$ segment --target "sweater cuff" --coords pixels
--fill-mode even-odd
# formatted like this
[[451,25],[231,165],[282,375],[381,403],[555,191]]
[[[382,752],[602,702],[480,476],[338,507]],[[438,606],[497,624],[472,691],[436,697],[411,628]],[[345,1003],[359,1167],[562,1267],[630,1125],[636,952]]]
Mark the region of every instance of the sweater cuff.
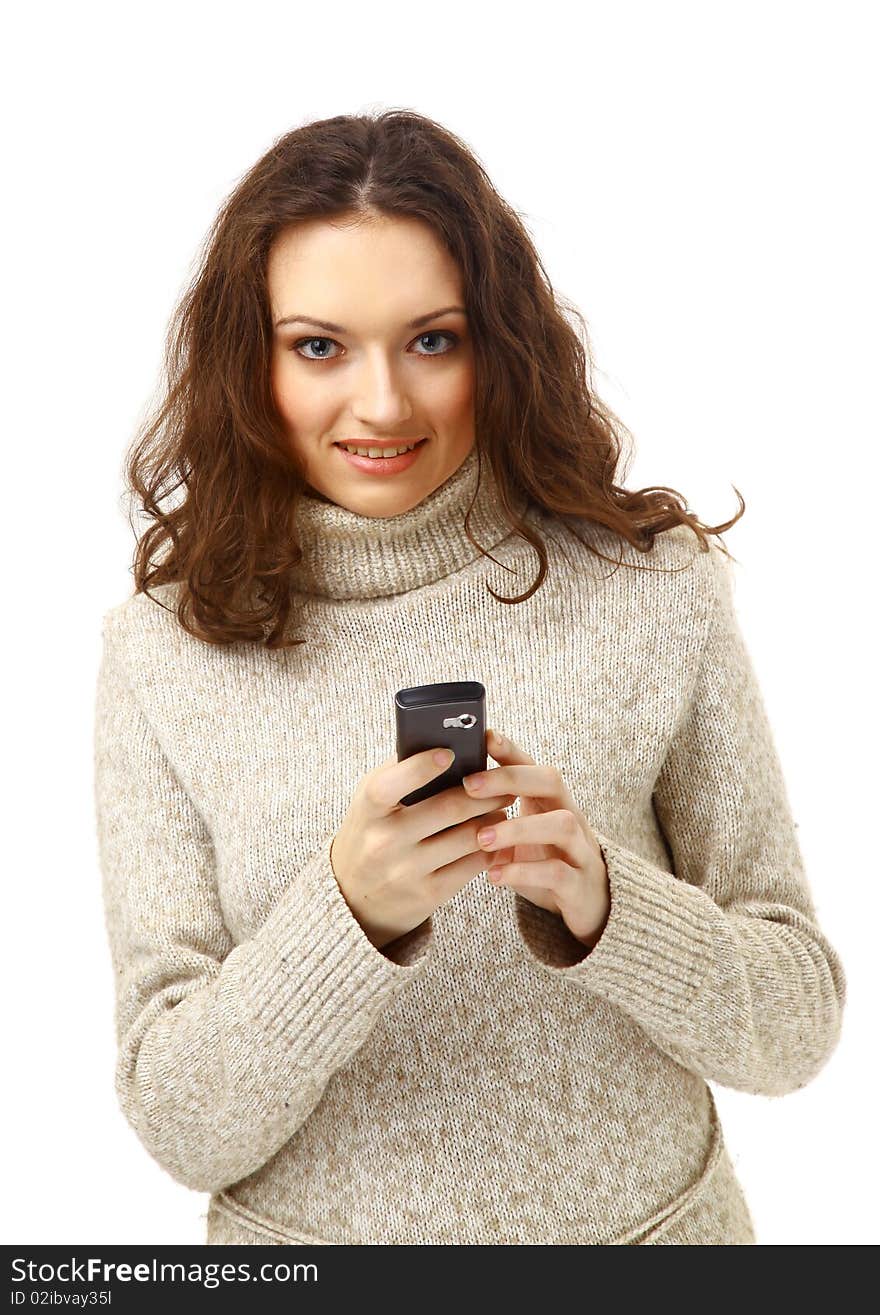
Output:
[[228,959],[237,959],[237,982],[240,1006],[271,1038],[284,1041],[298,1064],[331,1072],[349,1059],[391,998],[425,968],[435,947],[431,919],[380,951],[372,944],[349,907],[336,880],[330,861],[331,835],[295,876],[254,937],[233,950]]
[[520,934],[533,958],[550,974],[573,982],[626,1011],[641,1023],[664,1032],[674,1030],[695,1003],[713,965],[713,912],[717,917],[717,908],[705,893],[593,830],[607,864],[610,893],[610,910],[604,930],[591,951],[572,935],[560,917],[534,905],[517,892],[516,916]]

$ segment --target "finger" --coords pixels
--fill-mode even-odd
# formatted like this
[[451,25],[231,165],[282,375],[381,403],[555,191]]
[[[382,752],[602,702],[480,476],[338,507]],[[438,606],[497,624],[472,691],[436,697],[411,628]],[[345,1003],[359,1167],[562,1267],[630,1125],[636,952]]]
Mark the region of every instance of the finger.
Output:
[[527,895],[529,890],[539,890],[550,891],[561,901],[572,882],[578,880],[580,875],[579,871],[559,858],[522,863],[511,862],[504,864],[490,863],[489,868],[499,867],[499,871],[490,878],[496,884],[515,886],[517,890]]
[[508,819],[494,827],[495,837],[486,843],[480,842],[481,848],[489,854],[502,849],[528,845],[552,846],[575,868],[584,869],[590,860],[590,852],[585,835],[577,819],[567,809],[543,813],[533,814],[523,818]]
[[487,751],[497,762],[525,764],[535,764],[535,760],[525,752],[522,748],[509,738],[490,728],[486,733]]
[[503,868],[504,866],[512,863],[514,858],[514,847],[508,847],[500,850],[494,850],[490,853],[486,852],[487,869],[490,867],[496,867]]
[[475,797],[488,796],[505,793],[557,801],[559,807],[564,807],[565,799],[560,790],[560,779],[557,772],[551,767],[531,763],[526,765],[506,766],[489,769],[485,772],[476,774],[483,777],[482,782],[475,782],[467,777],[463,777],[462,783],[467,792]]
[[[381,814],[390,812],[397,808],[403,798],[448,771],[454,761],[454,750],[437,746],[398,760],[392,756],[364,777],[366,797],[375,810]],[[443,754],[445,761],[440,762],[435,761],[435,754]]]

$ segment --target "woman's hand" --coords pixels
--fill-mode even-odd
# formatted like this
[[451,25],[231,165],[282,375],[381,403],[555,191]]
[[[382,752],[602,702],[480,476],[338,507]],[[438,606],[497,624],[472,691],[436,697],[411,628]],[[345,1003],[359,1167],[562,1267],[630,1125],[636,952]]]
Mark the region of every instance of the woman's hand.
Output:
[[559,914],[574,937],[592,949],[603,932],[610,910],[610,886],[604,857],[588,821],[576,805],[557,768],[540,765],[509,740],[492,731],[487,732],[487,752],[501,765],[484,773],[483,789],[472,788],[473,777],[464,777],[463,786],[473,798],[512,795],[520,797],[520,814],[495,825],[495,837],[484,844],[482,829],[477,840],[497,866],[488,870],[491,881],[512,887],[534,904]]

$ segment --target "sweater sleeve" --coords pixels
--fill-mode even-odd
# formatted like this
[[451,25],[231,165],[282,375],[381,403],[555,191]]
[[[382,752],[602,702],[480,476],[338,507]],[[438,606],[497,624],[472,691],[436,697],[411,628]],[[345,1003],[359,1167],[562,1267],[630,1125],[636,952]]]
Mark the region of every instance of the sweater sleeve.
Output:
[[653,808],[672,860],[671,873],[594,829],[606,861],[611,897],[610,915],[599,939],[589,952],[571,936],[567,955],[537,909],[517,894],[517,920],[527,945],[548,972],[570,980],[626,1012],[663,1051],[687,1069],[727,1087],[772,1097],[804,1087],[821,1070],[839,1041],[847,986],[841,960],[819,926],[805,873],[787,793],[764,704],[734,610],[730,562],[713,543],[708,571],[716,597],[691,695],[680,718],[653,789]]
[[148,1152],[173,1178],[194,1190],[214,1192],[252,1173],[272,1157],[309,1117],[332,1074],[355,1054],[396,992],[424,969],[434,947],[431,920],[384,954],[371,944],[343,898],[328,860],[332,835],[297,873],[254,937],[235,945],[221,913],[211,836],[136,700],[105,622],[95,707],[94,780],[98,846],[105,914],[115,985],[115,1019],[118,1054],[114,1084],[122,1111]]

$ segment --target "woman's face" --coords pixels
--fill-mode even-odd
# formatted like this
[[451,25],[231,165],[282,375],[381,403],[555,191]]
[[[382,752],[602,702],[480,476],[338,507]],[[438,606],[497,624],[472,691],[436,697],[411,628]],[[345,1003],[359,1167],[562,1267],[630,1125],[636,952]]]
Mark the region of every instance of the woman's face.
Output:
[[[303,222],[279,235],[270,250],[267,273],[274,337],[271,374],[272,392],[292,447],[304,464],[310,491],[361,515],[382,518],[398,515],[416,506],[457,471],[474,446],[474,368],[460,272],[429,226],[417,220],[381,217],[364,222],[316,219]],[[427,438],[405,470],[375,475],[350,462],[335,444],[344,442],[368,447],[378,439],[404,445]]]

